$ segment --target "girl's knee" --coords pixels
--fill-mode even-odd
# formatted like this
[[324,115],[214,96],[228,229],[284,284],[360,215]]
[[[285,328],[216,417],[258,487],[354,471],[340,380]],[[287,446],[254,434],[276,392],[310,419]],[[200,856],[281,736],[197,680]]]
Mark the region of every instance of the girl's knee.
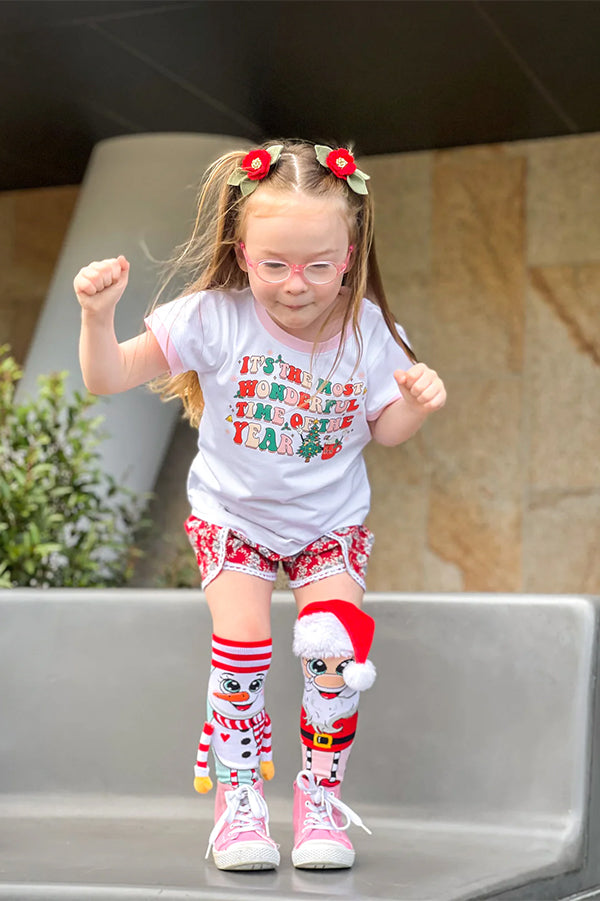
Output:
[[270,611],[273,583],[261,578],[227,570],[220,573],[204,591],[213,621],[213,631],[222,638],[240,641],[261,641],[271,637]]

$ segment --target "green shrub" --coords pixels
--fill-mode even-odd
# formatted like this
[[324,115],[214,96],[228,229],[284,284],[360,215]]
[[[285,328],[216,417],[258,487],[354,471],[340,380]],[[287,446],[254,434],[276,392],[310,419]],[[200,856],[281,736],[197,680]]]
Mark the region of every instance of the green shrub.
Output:
[[104,436],[99,431],[100,417],[90,417],[89,411],[96,401],[94,397],[76,392],[68,397],[65,392],[66,371],[39,377],[38,396],[15,404],[15,388],[23,373],[5,346],[0,348],[0,587],[34,586],[41,587],[86,586],[102,587],[122,585],[129,579],[140,551],[135,545],[136,530],[140,528],[143,502],[130,491],[118,486],[113,478],[102,472],[96,448]]

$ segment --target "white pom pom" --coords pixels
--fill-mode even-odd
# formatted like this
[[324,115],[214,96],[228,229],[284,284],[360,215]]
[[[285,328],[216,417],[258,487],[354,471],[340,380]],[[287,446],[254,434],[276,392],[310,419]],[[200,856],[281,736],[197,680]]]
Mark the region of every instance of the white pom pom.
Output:
[[353,654],[352,644],[347,633],[337,618],[329,612],[306,615],[296,621],[294,628],[293,652],[296,656],[307,657],[333,657]]
[[356,691],[364,691],[372,686],[376,677],[376,669],[371,661],[367,660],[364,664],[359,664],[353,661],[347,664],[343,672],[345,683],[352,689]]

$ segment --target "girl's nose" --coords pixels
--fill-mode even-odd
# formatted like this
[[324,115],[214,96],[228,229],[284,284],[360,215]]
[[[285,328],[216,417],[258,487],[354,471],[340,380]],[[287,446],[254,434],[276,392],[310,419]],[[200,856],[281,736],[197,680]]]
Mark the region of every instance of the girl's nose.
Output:
[[288,278],[285,284],[285,288],[288,292],[296,294],[305,292],[307,290],[307,286],[301,273],[296,271],[293,271]]

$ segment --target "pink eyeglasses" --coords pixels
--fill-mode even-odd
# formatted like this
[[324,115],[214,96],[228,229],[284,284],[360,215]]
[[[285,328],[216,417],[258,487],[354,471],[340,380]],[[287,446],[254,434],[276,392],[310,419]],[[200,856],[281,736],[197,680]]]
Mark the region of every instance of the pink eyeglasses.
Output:
[[255,271],[257,276],[265,283],[274,284],[281,283],[287,280],[293,273],[298,272],[305,281],[313,285],[325,285],[334,281],[337,276],[345,271],[354,247],[350,245],[347,256],[344,262],[340,264],[330,261],[318,261],[305,264],[293,264],[279,260],[262,260],[257,262],[251,261],[247,255],[244,243],[239,242],[247,264]]

